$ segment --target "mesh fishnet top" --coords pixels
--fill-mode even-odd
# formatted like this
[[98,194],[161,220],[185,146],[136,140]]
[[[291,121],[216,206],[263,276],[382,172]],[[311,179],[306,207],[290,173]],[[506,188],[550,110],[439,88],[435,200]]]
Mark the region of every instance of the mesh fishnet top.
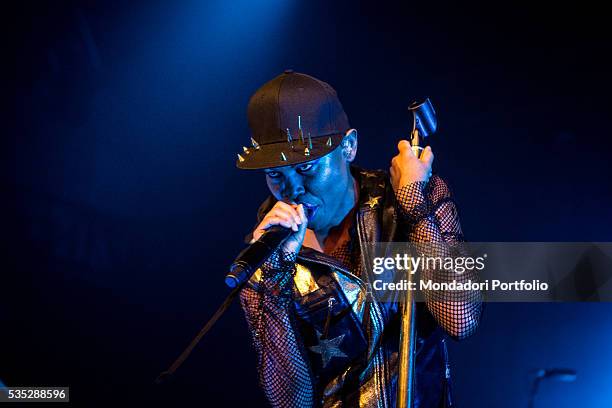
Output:
[[[315,384],[305,349],[296,326],[293,297],[293,277],[295,273],[295,256],[276,252],[261,268],[262,274],[259,284],[242,289],[240,298],[258,357],[258,369],[260,384],[273,407],[313,407],[323,403],[315,393],[315,389],[323,389],[325,384]],[[436,256],[450,255],[453,243],[464,241],[455,204],[446,183],[435,174],[428,182],[415,182],[401,188],[396,192],[397,221],[400,233],[399,239],[417,243],[440,243]],[[479,292],[454,292],[453,297],[437,292],[425,294],[428,309],[440,326],[451,336],[458,339],[468,337],[476,329],[480,315],[481,305]],[[353,223],[347,223],[350,232],[347,239],[339,243],[327,254],[336,258],[357,276],[363,276],[363,269]],[[440,276],[440,271],[422,271],[426,278],[443,281],[452,276]],[[477,276],[466,273],[463,278],[477,280]],[[429,252],[433,246],[427,245]]]

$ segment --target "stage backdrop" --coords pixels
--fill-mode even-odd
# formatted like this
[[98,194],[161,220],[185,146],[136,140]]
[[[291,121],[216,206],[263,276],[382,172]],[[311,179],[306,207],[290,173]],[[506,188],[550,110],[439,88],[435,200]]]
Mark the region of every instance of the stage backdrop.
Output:
[[[359,130],[358,166],[387,169],[399,140],[408,136],[412,123],[406,107],[414,100],[429,95],[439,116],[439,132],[429,141],[435,153],[434,170],[447,179],[456,196],[465,235],[470,241],[611,241],[609,74],[605,13],[556,5],[552,10],[536,10],[532,4],[490,4],[486,6],[402,5],[381,2],[215,1],[204,2],[116,2],[100,1],[26,4],[7,13],[5,61],[11,67],[7,93],[12,100],[7,129],[3,230],[9,244],[1,287],[0,380],[8,385],[70,385],[74,402],[107,405],[120,401],[165,403],[174,406],[213,406],[212,401],[225,401],[225,406],[266,406],[256,378],[255,359],[241,311],[235,304],[203,341],[169,384],[157,388],[152,380],[174,360],[228,293],[222,277],[253,225],[257,207],[267,194],[263,174],[235,169],[236,154],[250,139],[245,115],[248,98],[262,83],[289,68],[319,77],[336,87],[352,125]],[[610,406],[612,310],[609,304],[487,304],[479,333],[470,340],[450,346],[458,406],[509,408],[526,405],[530,369],[568,367],[579,370],[575,383],[542,383],[537,407]]]

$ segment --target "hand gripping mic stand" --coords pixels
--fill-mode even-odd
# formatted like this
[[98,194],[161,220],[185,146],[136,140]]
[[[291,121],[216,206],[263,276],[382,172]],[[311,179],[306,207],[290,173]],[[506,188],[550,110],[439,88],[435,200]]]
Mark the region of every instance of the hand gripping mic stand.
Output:
[[[414,359],[416,335],[415,324],[415,304],[413,290],[406,290],[400,309],[401,315],[398,380],[397,395],[397,408],[410,408],[413,406],[414,394],[414,374],[415,368]],[[433,106],[428,97],[424,102],[420,103],[413,102],[408,109],[413,115],[414,121],[411,136],[411,143],[412,149],[416,156],[420,157],[423,149],[420,145],[420,137],[425,138],[434,133],[437,127],[437,121]],[[411,283],[414,275],[411,273],[407,273],[407,278]],[[410,283],[408,287],[412,286]]]

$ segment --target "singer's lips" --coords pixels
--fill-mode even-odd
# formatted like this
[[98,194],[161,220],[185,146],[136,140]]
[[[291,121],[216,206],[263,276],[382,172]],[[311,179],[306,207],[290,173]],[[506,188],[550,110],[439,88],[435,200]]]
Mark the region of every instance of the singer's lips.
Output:
[[307,203],[300,203],[302,204],[306,214],[307,219],[310,220],[313,218],[317,211],[319,206]]

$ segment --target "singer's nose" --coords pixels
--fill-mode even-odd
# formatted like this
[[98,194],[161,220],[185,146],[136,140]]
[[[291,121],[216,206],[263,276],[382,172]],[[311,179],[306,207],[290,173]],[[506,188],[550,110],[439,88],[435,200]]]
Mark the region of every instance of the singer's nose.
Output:
[[283,196],[287,200],[295,202],[297,198],[305,193],[305,189],[302,182],[301,177],[295,176],[287,180],[284,187]]

